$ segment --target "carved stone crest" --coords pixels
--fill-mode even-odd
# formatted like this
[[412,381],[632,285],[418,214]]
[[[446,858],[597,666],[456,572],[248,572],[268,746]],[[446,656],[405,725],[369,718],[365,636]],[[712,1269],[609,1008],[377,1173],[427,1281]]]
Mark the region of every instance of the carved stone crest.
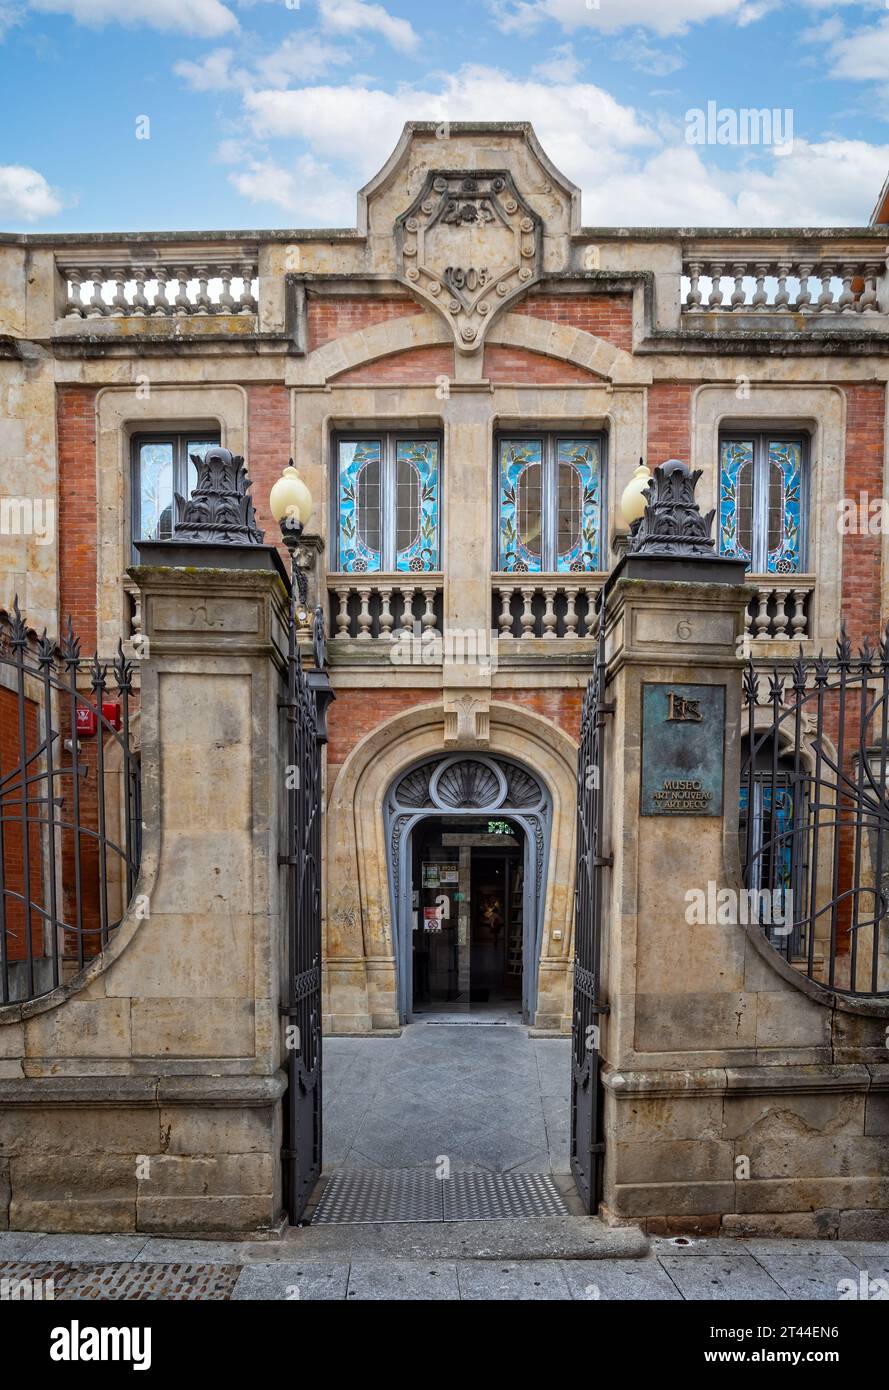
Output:
[[519,194],[509,171],[457,171],[430,171],[417,198],[396,223],[397,272],[400,279],[442,314],[452,327],[458,348],[466,354],[480,350],[487,327],[499,311],[540,277],[542,258],[542,221]]

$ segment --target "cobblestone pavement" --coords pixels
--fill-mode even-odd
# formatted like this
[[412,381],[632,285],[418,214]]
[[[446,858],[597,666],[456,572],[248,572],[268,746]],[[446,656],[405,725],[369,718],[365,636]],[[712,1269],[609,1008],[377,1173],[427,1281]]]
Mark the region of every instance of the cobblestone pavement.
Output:
[[50,1292],[55,1300],[417,1300],[552,1300],[823,1301],[853,1298],[889,1299],[889,1243],[747,1240],[652,1241],[650,1255],[640,1259],[560,1260],[403,1260],[295,1259],[290,1239],[261,1245],[160,1239],[129,1235],[67,1236],[0,1231],[0,1299],[16,1296],[18,1280],[44,1280],[32,1293]]

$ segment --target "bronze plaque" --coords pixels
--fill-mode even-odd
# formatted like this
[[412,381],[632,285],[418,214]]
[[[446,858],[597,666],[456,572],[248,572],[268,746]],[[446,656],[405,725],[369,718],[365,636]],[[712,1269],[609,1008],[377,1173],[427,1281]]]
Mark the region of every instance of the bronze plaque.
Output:
[[642,744],[641,815],[646,816],[666,815],[721,817],[723,810],[725,719],[725,686],[645,682],[642,689]]

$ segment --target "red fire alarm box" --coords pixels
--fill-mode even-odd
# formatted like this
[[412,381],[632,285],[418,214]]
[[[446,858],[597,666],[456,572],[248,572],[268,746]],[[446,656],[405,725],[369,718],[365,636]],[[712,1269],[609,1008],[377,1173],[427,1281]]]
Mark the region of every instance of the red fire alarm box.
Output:
[[[96,709],[87,704],[78,704],[76,711],[76,728],[78,737],[95,737],[98,727],[98,718]],[[102,702],[102,716],[106,724],[116,731],[121,730],[121,710],[119,702]]]
[[78,737],[88,737],[95,736],[98,722],[96,710],[87,704],[78,704],[76,711],[76,728]]
[[116,731],[120,731],[122,727],[121,707],[118,702],[104,702],[102,706],[102,712],[104,720]]

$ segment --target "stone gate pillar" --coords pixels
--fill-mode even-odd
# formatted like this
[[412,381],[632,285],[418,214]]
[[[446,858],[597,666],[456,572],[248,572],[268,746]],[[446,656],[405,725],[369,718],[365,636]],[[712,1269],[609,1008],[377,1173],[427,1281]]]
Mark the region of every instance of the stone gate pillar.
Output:
[[868,1060],[885,1063],[879,1020],[849,1016],[838,1031],[835,1010],[780,960],[757,925],[720,921],[711,907],[720,889],[742,890],[738,833],[743,663],[739,646],[749,596],[741,564],[717,558],[693,499],[694,479],[681,463],[656,469],[653,500],[611,582],[606,602],[608,700],[613,702],[605,773],[606,847],[614,856],[605,888],[602,981],[609,1012],[602,1020],[605,1161],[603,1213],[611,1219],[643,1222],[652,1232],[748,1232],[797,1235],[874,1234],[886,1203],[885,1159],[875,1135],[886,1132],[885,1110],[872,1102],[878,1079]]
[[256,1237],[281,1228],[281,1100],[286,1080],[281,1068],[279,823],[284,771],[279,752],[281,677],[286,651],[286,589],[269,562],[267,569],[141,567],[132,571],[141,591],[143,632],[141,674],[142,857],[130,907],[103,953],[51,994],[19,1006],[20,1018],[0,1030],[6,1060],[0,1067],[0,1198],[0,1224],[18,1230],[163,1232]]

